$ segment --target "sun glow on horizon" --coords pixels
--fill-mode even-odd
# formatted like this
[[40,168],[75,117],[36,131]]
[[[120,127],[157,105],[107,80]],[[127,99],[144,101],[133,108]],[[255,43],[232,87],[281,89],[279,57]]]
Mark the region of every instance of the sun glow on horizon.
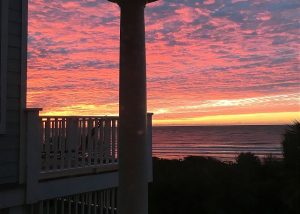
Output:
[[276,112],[274,113],[256,113],[250,114],[228,115],[219,115],[207,116],[191,118],[167,119],[166,120],[162,119],[158,120],[154,119],[153,124],[157,126],[170,125],[178,126],[201,125],[207,125],[211,126],[222,125],[281,125],[290,124],[297,120],[300,121],[300,112]]

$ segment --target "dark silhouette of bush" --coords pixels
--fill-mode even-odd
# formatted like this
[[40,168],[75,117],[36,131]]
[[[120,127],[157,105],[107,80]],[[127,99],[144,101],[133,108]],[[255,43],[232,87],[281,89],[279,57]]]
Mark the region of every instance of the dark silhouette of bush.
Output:
[[236,162],[238,166],[245,167],[259,167],[261,165],[260,160],[259,158],[252,153],[248,152],[246,153],[240,153],[238,157],[236,158]]
[[286,130],[284,134],[284,138],[282,142],[282,143],[284,162],[287,168],[295,171],[295,169],[297,173],[299,173],[300,167],[300,124],[297,120],[295,123],[289,126]]
[[297,213],[300,213],[300,123],[297,121],[291,125],[287,128],[283,136],[284,138],[282,142],[283,156],[284,157],[283,161],[285,169],[285,176],[283,193],[284,195],[284,202],[289,210],[293,210]]
[[241,153],[236,159],[236,166],[238,170],[238,172],[242,179],[243,176],[245,178],[243,179],[250,180],[248,179],[252,180],[258,177],[258,175],[260,172],[261,163],[259,158],[252,153],[248,153]]
[[299,213],[299,192],[297,189],[296,179],[285,172],[282,162],[278,159],[274,158],[270,156],[262,162],[254,154],[248,153],[238,155],[236,163],[225,163],[214,158],[200,157],[188,157],[183,160],[174,160],[154,159],[154,181],[149,187],[149,214],[194,214],[198,213],[205,214],[288,214],[294,214]]

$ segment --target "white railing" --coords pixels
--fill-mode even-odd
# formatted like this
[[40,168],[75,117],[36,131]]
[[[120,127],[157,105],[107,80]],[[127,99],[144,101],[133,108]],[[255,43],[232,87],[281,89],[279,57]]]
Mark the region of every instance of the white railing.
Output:
[[[26,203],[33,204],[43,200],[86,192],[116,187],[118,182],[117,175],[119,160],[119,153],[118,149],[119,145],[122,141],[119,137],[119,117],[97,116],[82,117],[76,116],[68,116],[64,117],[58,116],[39,116],[40,109],[26,109],[26,139],[25,143],[26,151],[26,160],[24,163],[26,171],[25,178],[27,190],[26,193]],[[147,138],[145,155],[147,160],[148,178],[148,182],[152,181],[152,113],[147,113]],[[103,205],[107,211],[108,205]],[[97,182],[100,178],[104,182]],[[102,205],[96,205],[97,208]],[[100,174],[103,172],[110,172],[106,173]],[[110,207],[114,207],[113,203]],[[63,198],[62,202],[66,201]],[[77,203],[82,205],[82,202]]]
[[112,189],[107,189],[99,191],[96,191],[67,196],[41,201],[38,202],[29,206],[31,214],[74,214],[78,213],[103,214],[117,214],[117,188],[110,188]]
[[104,169],[107,167],[117,166],[118,160],[118,146],[119,142],[118,127],[118,117],[109,117],[105,116],[101,117],[84,117],[74,116],[60,117],[42,116],[41,121],[42,125],[41,170],[42,173],[67,171],[69,169],[82,169],[91,168]]

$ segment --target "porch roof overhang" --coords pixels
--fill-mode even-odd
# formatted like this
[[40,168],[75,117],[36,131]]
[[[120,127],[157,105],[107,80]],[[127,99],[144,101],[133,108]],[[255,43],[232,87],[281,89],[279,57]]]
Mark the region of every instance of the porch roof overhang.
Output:
[[119,5],[123,3],[144,3],[146,4],[157,1],[159,0],[108,0],[108,1],[119,4]]

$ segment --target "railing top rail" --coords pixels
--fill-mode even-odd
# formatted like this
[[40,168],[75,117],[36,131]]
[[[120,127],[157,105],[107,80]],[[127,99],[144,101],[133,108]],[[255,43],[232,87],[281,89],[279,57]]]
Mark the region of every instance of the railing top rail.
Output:
[[118,116],[40,116],[40,118],[108,118],[117,119],[120,117]]
[[[104,115],[100,116],[99,115],[91,116],[54,116],[56,115],[52,116],[47,116],[48,115],[44,116],[40,116],[40,118],[108,118],[117,119],[120,117],[118,116],[106,116],[108,115],[102,116]],[[147,115],[153,115],[153,113],[147,113]]]

